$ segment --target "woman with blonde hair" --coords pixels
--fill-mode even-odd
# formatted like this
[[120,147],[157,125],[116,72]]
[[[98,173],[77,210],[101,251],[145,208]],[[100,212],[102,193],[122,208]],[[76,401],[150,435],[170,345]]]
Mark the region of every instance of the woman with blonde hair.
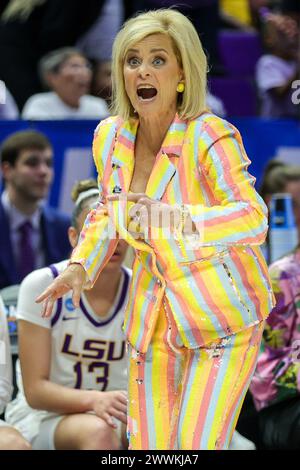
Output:
[[73,289],[73,301],[77,305],[82,289],[91,287],[110,258],[120,237],[135,248],[133,274],[124,325],[127,337],[129,357],[128,424],[129,448],[135,449],[227,449],[255,366],[265,319],[275,303],[265,263],[258,245],[264,242],[267,229],[267,209],[254,187],[254,178],[246,171],[250,162],[245,153],[239,132],[230,124],[205,109],[207,63],[197,32],[187,18],[175,10],[161,9],[140,14],[126,22],[115,40],[113,52],[113,116],[101,122],[95,133],[93,153],[98,175],[100,203],[98,208],[90,212],[69,266],[38,298],[38,302],[44,301],[43,316],[50,316],[55,300]]

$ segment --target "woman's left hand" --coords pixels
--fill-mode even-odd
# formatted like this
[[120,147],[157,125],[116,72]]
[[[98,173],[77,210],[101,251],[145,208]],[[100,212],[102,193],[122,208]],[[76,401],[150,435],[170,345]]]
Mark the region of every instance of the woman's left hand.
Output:
[[[122,193],[122,201],[126,197],[127,201],[135,203],[130,209],[128,214],[131,220],[128,225],[128,230],[135,233],[139,232],[144,233],[151,227],[155,228],[168,229],[171,231],[180,223],[180,211],[178,207],[167,204],[149,197],[143,193],[134,193],[136,194],[128,193],[126,194]],[[116,194],[107,196],[107,202],[119,200],[120,195]]]

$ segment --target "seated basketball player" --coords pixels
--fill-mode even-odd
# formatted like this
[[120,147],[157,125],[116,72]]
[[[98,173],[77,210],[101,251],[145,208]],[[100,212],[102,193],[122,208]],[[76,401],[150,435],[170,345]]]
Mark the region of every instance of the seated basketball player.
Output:
[[[120,241],[113,256],[97,280],[93,288],[84,292],[81,297],[79,308],[74,308],[70,294],[66,294],[62,299],[58,300],[51,318],[41,318],[40,307],[34,300],[67,265],[68,260],[33,272],[24,279],[20,289],[17,311],[19,326],[19,344],[21,372],[19,367],[19,392],[17,398],[9,404],[6,414],[7,421],[15,426],[32,445],[33,449],[105,449],[114,450],[127,447],[126,436],[127,383],[125,341],[122,330],[123,315],[131,273],[128,269],[122,266],[127,246],[124,241]],[[77,184],[73,191],[75,202],[72,225],[69,229],[69,240],[74,247],[87,214],[98,199],[97,182],[88,180]]]

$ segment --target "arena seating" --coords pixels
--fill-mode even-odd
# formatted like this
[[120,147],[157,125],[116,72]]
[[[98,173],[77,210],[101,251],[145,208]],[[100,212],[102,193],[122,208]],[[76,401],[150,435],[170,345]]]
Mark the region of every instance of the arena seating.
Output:
[[259,34],[255,32],[247,32],[232,30],[221,30],[219,34],[218,41],[219,54],[222,64],[224,72],[224,76],[218,77],[211,77],[209,81],[209,88],[211,92],[222,100],[228,115],[233,116],[253,116],[257,115],[257,98],[254,75],[256,63],[262,53],[262,46]]

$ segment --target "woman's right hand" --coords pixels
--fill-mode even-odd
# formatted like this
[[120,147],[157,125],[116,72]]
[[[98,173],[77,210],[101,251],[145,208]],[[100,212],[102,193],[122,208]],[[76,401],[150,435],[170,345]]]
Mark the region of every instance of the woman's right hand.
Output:
[[51,316],[53,306],[57,299],[58,299],[64,295],[70,290],[73,290],[72,300],[75,307],[79,307],[80,297],[82,291],[86,281],[86,273],[84,269],[81,264],[75,263],[71,263],[51,284],[36,300],[37,303],[43,302],[42,316],[47,317]]

